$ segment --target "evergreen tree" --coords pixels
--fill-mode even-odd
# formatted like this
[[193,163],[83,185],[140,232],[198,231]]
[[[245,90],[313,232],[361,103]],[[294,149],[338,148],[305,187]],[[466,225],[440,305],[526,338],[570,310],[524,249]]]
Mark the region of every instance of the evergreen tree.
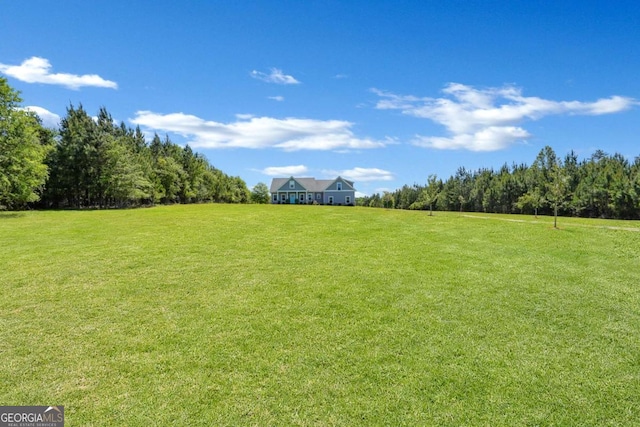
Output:
[[54,206],[73,206],[78,208],[90,205],[90,180],[94,175],[91,163],[92,151],[91,147],[97,131],[96,122],[86,113],[81,104],[77,109],[71,104],[67,109],[67,115],[61,119],[60,138],[50,159],[51,176],[48,194],[48,198]]
[[439,195],[442,184],[441,180],[438,180],[436,175],[430,175],[428,179],[427,186],[422,188],[418,198],[415,202],[410,205],[409,209],[424,209],[428,208],[430,212],[429,215],[432,216],[434,203],[436,202]]

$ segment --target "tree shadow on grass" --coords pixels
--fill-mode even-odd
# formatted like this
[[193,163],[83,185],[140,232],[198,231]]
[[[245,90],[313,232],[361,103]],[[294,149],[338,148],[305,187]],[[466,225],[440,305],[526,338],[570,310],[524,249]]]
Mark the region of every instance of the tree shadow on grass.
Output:
[[25,214],[21,212],[0,212],[0,220],[4,219],[17,218],[25,216]]

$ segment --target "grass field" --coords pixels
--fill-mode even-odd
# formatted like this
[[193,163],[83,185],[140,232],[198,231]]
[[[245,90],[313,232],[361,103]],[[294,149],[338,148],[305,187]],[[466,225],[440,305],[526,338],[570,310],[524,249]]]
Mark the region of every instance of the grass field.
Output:
[[65,211],[0,213],[0,405],[65,405],[66,426],[233,425],[265,425],[614,426],[640,424],[640,223],[560,218],[560,230],[552,229],[553,218],[447,213],[436,213],[311,206],[193,205],[117,211]]

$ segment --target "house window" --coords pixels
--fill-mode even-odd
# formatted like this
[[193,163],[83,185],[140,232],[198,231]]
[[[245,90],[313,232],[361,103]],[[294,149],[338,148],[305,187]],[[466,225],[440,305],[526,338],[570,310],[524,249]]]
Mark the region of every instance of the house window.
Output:
[[337,190],[340,191],[342,190],[342,184],[343,183],[339,182],[335,185],[337,185]]
[[295,189],[295,182],[296,181],[292,180],[289,183],[289,188],[291,189]]
[[281,199],[282,201],[286,201],[286,193],[282,193],[281,195]]
[[317,193],[316,195],[316,199],[319,200],[321,200],[322,195],[321,193]]
[[273,201],[276,202],[277,200],[277,194],[273,194]]
[[328,204],[332,205],[333,203],[333,196],[329,196],[328,200]]
[[312,201],[313,197],[313,196],[310,192],[308,195],[308,201]]
[[351,204],[351,200],[350,196],[346,196],[345,200],[345,204]]

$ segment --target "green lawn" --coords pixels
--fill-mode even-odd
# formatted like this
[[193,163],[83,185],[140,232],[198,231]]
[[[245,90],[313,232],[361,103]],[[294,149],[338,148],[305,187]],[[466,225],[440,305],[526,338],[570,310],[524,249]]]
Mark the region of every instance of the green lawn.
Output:
[[230,425],[283,425],[594,426],[638,425],[640,416],[640,223],[561,218],[555,231],[552,218],[435,212],[433,218],[424,212],[317,206],[192,205],[133,210],[0,213],[0,405],[64,405],[67,426]]

